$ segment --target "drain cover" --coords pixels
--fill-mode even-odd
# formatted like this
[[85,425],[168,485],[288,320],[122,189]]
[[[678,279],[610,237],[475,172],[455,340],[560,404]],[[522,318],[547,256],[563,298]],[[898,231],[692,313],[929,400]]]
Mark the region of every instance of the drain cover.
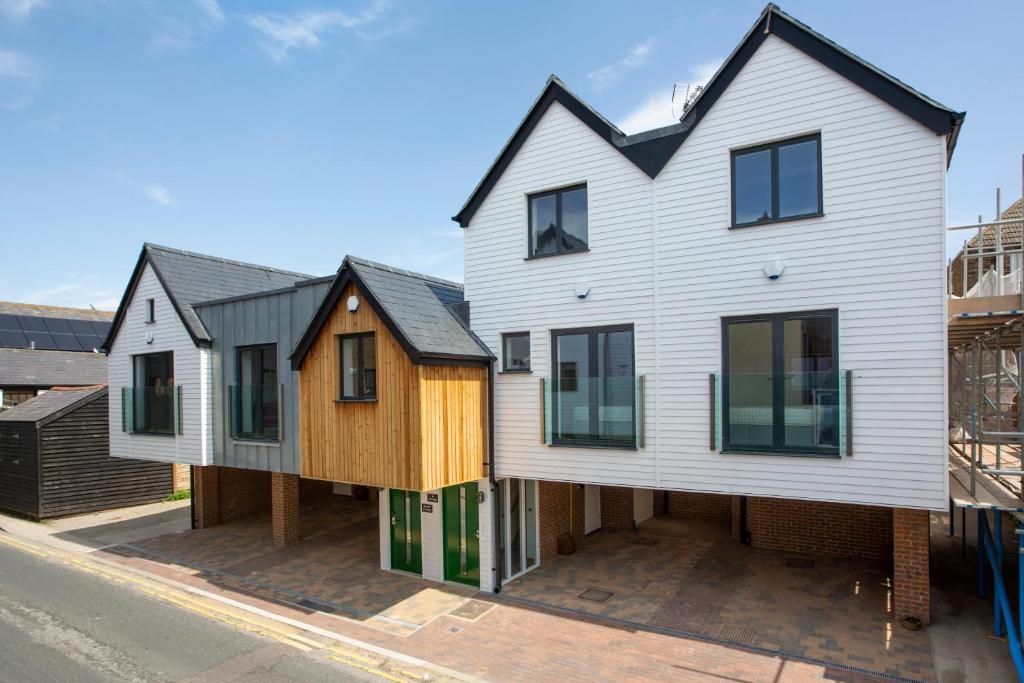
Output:
[[805,569],[810,569],[814,567],[815,562],[813,559],[805,558],[798,558],[792,557],[786,559],[785,563],[788,568]]
[[479,617],[492,608],[493,604],[478,600],[470,600],[450,612],[450,615],[469,620],[473,620]]
[[731,642],[752,645],[756,638],[757,633],[755,629],[751,627],[734,624],[727,624],[722,627],[718,637]]
[[579,595],[579,598],[595,602],[602,603],[608,600],[613,594],[612,592],[602,590],[593,588],[589,588]]

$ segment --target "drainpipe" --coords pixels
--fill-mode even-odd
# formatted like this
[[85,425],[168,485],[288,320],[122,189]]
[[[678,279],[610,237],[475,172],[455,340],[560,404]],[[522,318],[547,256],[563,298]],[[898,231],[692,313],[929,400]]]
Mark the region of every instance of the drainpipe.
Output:
[[490,482],[492,506],[492,569],[494,593],[501,593],[501,573],[499,569],[502,560],[496,556],[500,547],[499,539],[500,531],[500,490],[495,476],[494,421],[494,359],[490,359],[488,369],[488,387],[487,391],[488,401],[488,459],[487,463],[488,477]]
[[747,500],[747,496],[740,496],[740,540],[743,545],[751,545],[751,534],[748,525]]
[[[191,529],[196,529],[195,501],[195,485],[194,466],[189,465],[190,483],[190,507]],[[173,478],[173,470],[172,472],[172,480]]]

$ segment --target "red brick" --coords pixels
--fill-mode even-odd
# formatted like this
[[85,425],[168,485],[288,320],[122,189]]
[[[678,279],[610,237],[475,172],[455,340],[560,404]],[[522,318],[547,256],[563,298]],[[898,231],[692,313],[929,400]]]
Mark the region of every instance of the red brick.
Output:
[[929,514],[926,510],[895,508],[892,512],[893,546],[894,608],[894,616],[897,620],[907,617],[916,617],[926,624],[930,623],[930,590],[929,567],[930,537]]
[[295,542],[300,539],[299,510],[300,484],[298,475],[278,472],[273,472],[271,476],[272,498],[272,535],[274,544],[281,546]]
[[892,526],[892,514],[889,508],[849,504],[783,499],[748,497],[747,502],[747,527],[751,533],[752,546],[785,551],[844,558],[861,558],[888,561],[892,556],[893,531]]
[[572,518],[571,533],[578,544],[584,538],[584,492],[581,486],[574,483],[538,481],[540,561],[553,558],[557,553],[557,538],[562,534],[570,531],[570,509]]
[[629,530],[633,529],[634,513],[633,503],[634,499],[634,492],[632,488],[623,487],[601,486],[600,490],[601,510],[601,520],[602,528],[614,530]]

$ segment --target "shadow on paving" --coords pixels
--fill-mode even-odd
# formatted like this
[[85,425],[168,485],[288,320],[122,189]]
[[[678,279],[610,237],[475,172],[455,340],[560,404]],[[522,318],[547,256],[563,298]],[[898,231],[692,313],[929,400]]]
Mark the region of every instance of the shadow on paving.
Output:
[[[891,579],[887,567],[877,562],[805,556],[744,546],[731,538],[727,522],[660,517],[643,522],[638,532],[599,531],[586,539],[574,555],[560,557],[505,585],[503,596],[686,636],[840,665],[862,670],[918,680],[936,680],[927,631],[907,632],[891,619]],[[855,673],[843,671],[841,679]]]
[[379,529],[377,503],[327,496],[302,503],[300,513],[302,540],[281,548],[271,542],[271,525],[269,513],[258,514],[205,529],[190,530],[104,548],[103,552],[127,558],[137,558],[185,569],[219,587],[294,605],[308,613],[318,611],[348,618],[397,635],[409,635],[433,619],[459,606],[476,592],[472,589],[447,586],[379,569]]

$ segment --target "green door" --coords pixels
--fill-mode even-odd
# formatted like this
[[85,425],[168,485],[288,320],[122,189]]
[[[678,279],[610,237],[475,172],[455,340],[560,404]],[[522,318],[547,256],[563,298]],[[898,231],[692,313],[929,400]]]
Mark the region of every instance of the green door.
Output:
[[419,574],[422,574],[420,497],[420,493],[394,489],[390,489],[391,565],[393,569]]
[[443,517],[445,541],[445,579],[479,587],[480,578],[479,555],[479,518],[478,485],[475,481],[443,489]]

